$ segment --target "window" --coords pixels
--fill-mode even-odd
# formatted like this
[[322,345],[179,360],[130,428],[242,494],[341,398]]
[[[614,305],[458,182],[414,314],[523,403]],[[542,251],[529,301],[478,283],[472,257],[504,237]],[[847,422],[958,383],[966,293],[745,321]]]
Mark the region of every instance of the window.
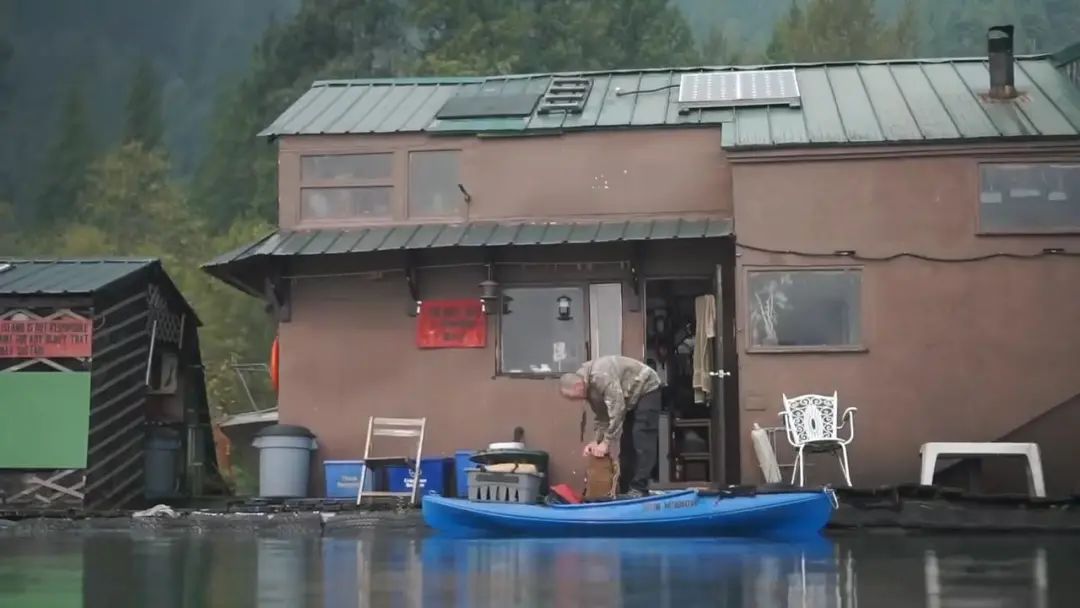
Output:
[[463,194],[459,188],[460,176],[458,151],[419,151],[409,153],[408,213],[409,217],[459,217],[465,215],[465,203]]
[[304,188],[301,193],[301,218],[318,220],[358,218],[385,218],[391,215],[391,187],[354,187],[352,188]]
[[377,154],[329,155],[307,156],[303,157],[301,171],[303,183],[309,183],[323,181],[332,181],[339,182],[390,178],[392,173],[393,155],[389,153]]
[[1062,230],[1080,230],[1080,164],[985,164],[980,166],[980,230],[987,232],[1036,232]]
[[576,370],[586,359],[587,322],[584,289],[577,287],[544,287],[540,288],[508,288],[503,290],[500,318],[500,371],[505,374],[554,375]]
[[393,215],[393,153],[388,153],[367,154],[314,155],[301,157],[301,196],[300,215],[302,220],[386,219]]
[[835,270],[773,270],[751,271],[748,275],[750,342],[751,349],[788,349],[821,350],[858,348],[861,344],[860,271],[852,269]]

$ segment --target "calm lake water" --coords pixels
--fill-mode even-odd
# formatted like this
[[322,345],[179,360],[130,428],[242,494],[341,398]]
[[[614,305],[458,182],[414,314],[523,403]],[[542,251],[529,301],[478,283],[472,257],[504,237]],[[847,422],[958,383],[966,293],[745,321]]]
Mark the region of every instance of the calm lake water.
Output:
[[228,607],[413,607],[639,606],[653,608],[696,606],[761,607],[1032,607],[1080,606],[1080,538],[864,535],[835,537],[796,544],[708,539],[696,540],[452,540],[427,535],[414,526],[383,524],[367,529],[346,531],[327,536],[149,530],[86,530],[13,535],[0,530],[0,608],[134,607],[175,608]]

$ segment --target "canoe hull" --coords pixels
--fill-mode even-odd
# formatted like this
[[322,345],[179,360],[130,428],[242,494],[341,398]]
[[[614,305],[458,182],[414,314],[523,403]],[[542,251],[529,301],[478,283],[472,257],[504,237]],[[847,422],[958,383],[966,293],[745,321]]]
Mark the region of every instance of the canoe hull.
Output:
[[689,490],[631,500],[556,506],[485,503],[429,495],[423,498],[423,515],[427,524],[440,532],[453,535],[546,536],[582,537],[586,536],[731,537],[778,538],[804,537],[819,534],[828,521],[832,510],[832,500],[826,492],[795,492],[738,496],[716,496]]

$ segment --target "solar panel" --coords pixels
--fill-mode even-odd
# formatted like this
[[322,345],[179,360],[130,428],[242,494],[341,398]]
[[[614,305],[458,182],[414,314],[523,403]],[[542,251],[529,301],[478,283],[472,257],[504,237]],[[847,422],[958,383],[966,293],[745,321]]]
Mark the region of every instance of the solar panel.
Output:
[[531,93],[527,94],[501,95],[478,95],[453,97],[447,101],[437,113],[437,118],[442,119],[467,118],[512,117],[527,116],[531,115],[541,95],[540,93]]
[[682,107],[693,108],[772,105],[776,104],[799,105],[800,96],[795,70],[791,69],[778,70],[730,71],[720,72],[688,73],[681,76],[678,101]]

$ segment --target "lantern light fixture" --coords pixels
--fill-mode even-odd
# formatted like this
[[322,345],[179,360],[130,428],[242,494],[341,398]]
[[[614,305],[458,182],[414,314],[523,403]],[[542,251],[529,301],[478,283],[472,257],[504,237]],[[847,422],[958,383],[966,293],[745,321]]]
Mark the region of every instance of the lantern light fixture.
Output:
[[562,321],[571,320],[571,307],[572,299],[568,296],[562,295],[557,298],[557,318]]

